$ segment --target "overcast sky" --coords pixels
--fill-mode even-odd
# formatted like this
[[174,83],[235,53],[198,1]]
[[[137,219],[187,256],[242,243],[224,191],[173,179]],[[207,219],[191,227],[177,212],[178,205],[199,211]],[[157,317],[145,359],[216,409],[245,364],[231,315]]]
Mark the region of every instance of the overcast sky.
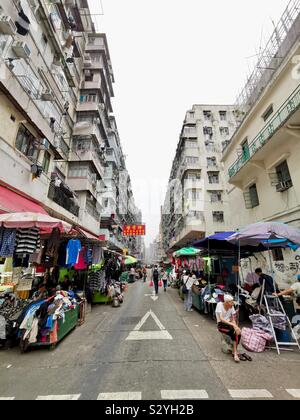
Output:
[[[114,87],[115,95],[113,106],[126,159],[127,167],[131,176],[136,202],[143,212],[143,219],[147,226],[146,244],[150,242],[157,236],[160,217],[160,206],[163,202],[172,163],[186,111],[194,104],[233,104],[238,93],[244,85],[247,76],[253,67],[256,55],[265,44],[274,29],[272,20],[277,23],[289,0],[253,0],[248,2],[236,0],[102,0],[104,15],[98,18],[97,27],[107,34],[109,46],[116,82]],[[101,11],[101,0],[90,0],[93,10]]]

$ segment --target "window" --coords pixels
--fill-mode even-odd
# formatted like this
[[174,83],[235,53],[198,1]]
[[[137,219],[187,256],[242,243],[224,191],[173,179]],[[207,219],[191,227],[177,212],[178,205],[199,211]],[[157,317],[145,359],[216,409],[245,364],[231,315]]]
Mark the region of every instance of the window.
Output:
[[211,199],[211,203],[220,202],[222,201],[222,192],[220,191],[213,191],[210,193]]
[[273,105],[270,105],[267,110],[266,110],[262,116],[262,118],[264,119],[265,123],[273,113],[274,111]]
[[192,127],[187,126],[184,128],[183,135],[183,136],[188,137],[197,137],[197,132],[196,127],[192,126]]
[[191,200],[195,201],[200,199],[200,190],[192,189],[194,190],[189,190],[188,193],[188,198],[189,196]]
[[227,112],[225,111],[221,111],[219,112],[220,116],[220,120],[222,121],[226,121],[227,119]]
[[89,94],[87,95],[81,95],[80,98],[80,103],[91,102],[96,102],[97,98],[97,95],[95,94]]
[[219,184],[219,173],[217,172],[208,172],[208,177],[210,185],[211,184]]
[[190,119],[194,119],[195,117],[195,112],[189,112],[188,115],[189,120]]
[[212,127],[204,127],[203,130],[204,135],[207,135],[212,137],[213,135],[213,131]]
[[199,163],[199,158],[197,157],[191,157],[187,156],[186,159],[186,163],[189,164],[195,164]]
[[207,160],[207,166],[209,167],[213,167],[217,166],[217,164],[216,157],[208,157]]
[[185,140],[185,147],[190,148],[196,148],[198,143],[197,144],[197,140]]
[[88,168],[84,166],[72,166],[74,167],[70,167],[69,172],[69,177],[72,178],[86,178],[88,175]]
[[250,157],[250,153],[249,149],[248,138],[246,138],[241,145],[242,150],[242,154],[244,161],[248,160]]
[[282,249],[273,249],[272,252],[273,260],[276,261],[284,261],[284,258]]
[[250,197],[252,206],[252,208],[259,206],[259,200],[257,190],[256,183],[249,188]]
[[207,121],[211,121],[212,119],[212,112],[210,111],[205,111],[203,112],[204,116],[204,119]]
[[86,70],[85,73],[85,81],[90,82],[92,82],[93,81],[94,73],[89,70]]
[[35,138],[24,125],[20,125],[20,127],[17,135],[16,144],[16,148],[30,159],[33,161],[37,161],[39,155],[39,151],[37,147],[37,142]]
[[49,168],[51,157],[50,153],[47,151],[45,151],[42,165],[43,169],[43,171],[47,174],[49,170]]
[[218,223],[224,223],[224,212],[213,212],[213,222]]
[[229,134],[229,128],[227,127],[220,127],[220,132],[221,136],[228,136]]
[[287,161],[285,161],[276,167],[276,171],[279,183],[286,183],[286,184],[289,188],[293,186],[288,166]]
[[194,181],[201,180],[201,174],[200,172],[198,173],[188,173],[187,178],[185,179],[190,180]]

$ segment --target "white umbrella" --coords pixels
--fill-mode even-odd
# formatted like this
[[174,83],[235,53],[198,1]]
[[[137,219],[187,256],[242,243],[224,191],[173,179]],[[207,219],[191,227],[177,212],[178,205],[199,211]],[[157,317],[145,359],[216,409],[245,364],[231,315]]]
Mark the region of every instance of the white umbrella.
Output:
[[247,226],[243,229],[226,239],[232,243],[236,243],[240,242],[241,245],[257,245],[265,241],[273,239],[285,239],[295,244],[300,244],[300,230],[289,225],[283,223],[275,222],[262,222],[253,224]]
[[31,212],[21,212],[19,213],[6,213],[0,215],[0,226],[7,228],[29,228],[36,227],[41,229],[58,228],[63,231],[67,232],[71,231],[72,227],[69,223],[63,221],[44,214]]

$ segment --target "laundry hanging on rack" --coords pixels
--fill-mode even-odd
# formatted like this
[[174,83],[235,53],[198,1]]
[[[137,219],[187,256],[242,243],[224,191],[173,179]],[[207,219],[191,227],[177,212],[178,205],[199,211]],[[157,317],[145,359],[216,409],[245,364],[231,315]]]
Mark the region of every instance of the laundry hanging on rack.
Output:
[[26,15],[23,10],[21,10],[18,15],[19,16],[16,22],[15,22],[17,29],[17,33],[23,36],[25,36],[29,33],[30,25],[30,21]]

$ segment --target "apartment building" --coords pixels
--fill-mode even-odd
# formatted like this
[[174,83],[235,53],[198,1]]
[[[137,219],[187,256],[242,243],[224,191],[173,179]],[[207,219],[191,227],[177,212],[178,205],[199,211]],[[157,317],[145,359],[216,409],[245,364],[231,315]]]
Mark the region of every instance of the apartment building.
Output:
[[[100,221],[104,210],[103,195],[106,183],[112,182],[113,176],[109,165],[111,148],[118,156],[119,162],[114,169],[117,174],[125,165],[120,141],[113,143],[112,136],[116,128],[111,101],[114,94],[113,89],[114,77],[106,35],[96,33],[87,0],[50,2],[43,0],[2,0],[0,8],[0,160],[0,211],[22,211],[37,208],[46,210],[50,214],[82,227],[93,235],[99,236],[101,227]],[[125,246],[121,241],[117,249],[122,250]],[[123,222],[129,216],[125,213]]]
[[[300,228],[300,170],[299,166],[300,150],[300,76],[299,64],[300,60],[300,0],[293,0],[289,4],[273,34],[262,52],[258,62],[247,84],[239,97],[238,104],[245,113],[244,120],[225,149],[222,160],[225,166],[226,175],[229,183],[228,197],[230,208],[239,210],[232,211],[229,223],[230,228],[234,229],[252,223],[260,221],[278,221],[287,223]],[[293,275],[300,272],[300,252],[294,253],[286,251],[273,253],[276,269],[280,276]]]
[[240,113],[234,106],[222,105],[194,105],[192,109],[187,112],[181,133],[169,180],[169,186],[163,209],[162,222],[164,250],[176,249],[191,244],[202,237],[227,230],[229,218],[227,192],[227,187],[222,162],[221,164],[222,151],[227,145],[236,129],[241,117]]

